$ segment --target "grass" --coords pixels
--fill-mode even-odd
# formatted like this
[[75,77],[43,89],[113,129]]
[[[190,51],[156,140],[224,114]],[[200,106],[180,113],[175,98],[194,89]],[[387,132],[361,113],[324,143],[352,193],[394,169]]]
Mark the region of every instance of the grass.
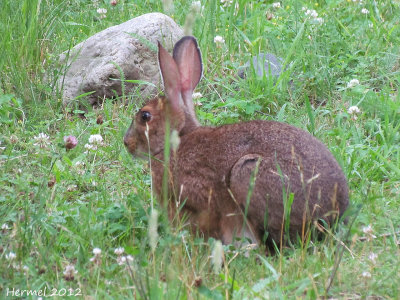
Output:
[[[12,299],[11,290],[47,290],[47,296],[56,289],[58,300],[76,294],[85,299],[141,298],[146,299],[194,299],[335,298],[352,299],[374,297],[378,299],[398,299],[400,221],[400,92],[400,29],[398,21],[400,6],[399,1],[303,1],[285,0],[278,9],[269,1],[237,1],[225,6],[217,0],[202,1],[203,8],[193,25],[193,34],[198,38],[204,61],[204,76],[197,91],[203,93],[197,112],[202,124],[215,125],[253,119],[272,119],[286,122],[309,131],[325,143],[339,161],[349,181],[352,208],[349,212],[350,220],[356,217],[353,226],[341,224],[338,231],[320,241],[286,249],[273,257],[264,257],[262,250],[251,250],[248,258],[239,250],[224,245],[222,269],[216,268],[211,257],[217,243],[190,235],[185,225],[170,228],[163,208],[155,204],[159,213],[158,221],[151,217],[151,178],[146,162],[132,159],[124,148],[122,138],[141,100],[132,94],[129,107],[122,106],[120,101],[107,99],[102,107],[88,112],[85,120],[71,115],[61,106],[60,92],[53,83],[63,73],[55,67],[58,54],[99,31],[144,13],[163,10],[162,2],[151,0],[141,2],[122,0],[113,8],[108,1],[98,1],[100,7],[108,8],[107,17],[100,20],[93,1],[75,0],[23,0],[0,2],[0,70],[0,157],[0,232],[0,298]],[[276,82],[250,74],[245,81],[237,77],[237,68],[261,50],[281,56],[286,67]],[[182,26],[191,4],[185,1],[174,1],[174,10],[169,13]],[[96,151],[84,152],[89,136],[99,133],[105,141]],[[67,135],[77,136],[79,144],[67,152],[62,138]],[[49,136],[49,144],[41,149],[34,138],[42,132]],[[303,7],[316,10],[323,23],[307,15]],[[225,43],[219,46],[212,42],[216,35],[224,36]],[[101,248],[101,255],[91,262],[93,248]],[[360,114],[347,113],[350,106],[359,106]],[[351,79],[359,79],[359,84],[353,87],[347,86]],[[124,254],[117,255],[113,250],[124,246]],[[69,264],[78,272],[64,273]],[[95,122],[100,114],[103,119],[102,125]],[[150,222],[154,240],[148,236]],[[128,263],[120,265],[123,255]],[[360,13],[365,7],[369,14]]]

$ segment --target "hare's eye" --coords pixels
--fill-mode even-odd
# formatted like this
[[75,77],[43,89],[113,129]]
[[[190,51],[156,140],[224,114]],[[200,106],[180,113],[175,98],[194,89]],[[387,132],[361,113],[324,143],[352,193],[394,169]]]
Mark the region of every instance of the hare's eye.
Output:
[[152,116],[151,117],[151,113],[147,111],[142,111],[141,113],[141,117],[142,121],[146,122],[150,121]]

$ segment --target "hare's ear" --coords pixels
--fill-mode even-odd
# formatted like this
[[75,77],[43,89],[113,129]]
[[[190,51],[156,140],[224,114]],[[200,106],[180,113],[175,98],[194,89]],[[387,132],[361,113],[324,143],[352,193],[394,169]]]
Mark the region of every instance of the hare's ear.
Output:
[[181,111],[183,108],[183,104],[181,90],[181,79],[180,72],[176,63],[172,56],[164,49],[160,42],[158,42],[158,56],[159,64],[163,80],[165,92],[171,106],[174,111]]
[[201,78],[202,74],[202,63],[201,54],[197,42],[195,38],[191,36],[186,36],[176,43],[173,52],[173,57],[178,67],[180,74],[181,93],[185,105],[192,118],[197,121],[194,111],[194,107],[192,99],[192,94],[195,88],[199,82]]

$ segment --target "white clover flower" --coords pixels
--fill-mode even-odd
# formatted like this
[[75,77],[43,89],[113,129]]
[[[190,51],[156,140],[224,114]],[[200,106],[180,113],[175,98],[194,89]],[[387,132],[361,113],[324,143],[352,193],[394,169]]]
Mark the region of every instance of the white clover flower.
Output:
[[309,16],[315,19],[316,18],[318,17],[318,13],[314,10],[307,9],[305,13],[305,15]]
[[349,107],[347,112],[352,115],[359,114],[361,113],[360,109],[356,106],[353,106]]
[[369,224],[369,225],[362,228],[362,231],[367,234],[371,233],[373,232],[371,224]]
[[197,100],[196,102],[195,101],[195,106],[202,106],[202,104],[199,100],[198,102],[198,99],[202,98],[203,96],[200,92],[196,92],[192,94],[192,98],[195,100]]
[[351,115],[351,119],[355,121],[356,119],[357,121],[357,114],[360,114],[361,113],[360,109],[356,106],[352,106],[348,108],[347,112]]
[[367,15],[365,14],[369,14],[369,10],[365,8],[364,7],[361,11],[361,13]]
[[49,139],[49,136],[46,134],[42,132],[43,133],[39,133],[39,135],[34,138],[36,139]]
[[92,252],[93,252],[94,256],[95,257],[90,258],[90,261],[96,263],[96,264],[100,264],[101,262],[101,252],[102,252],[100,248],[94,248]]
[[35,136],[34,139],[35,141],[34,146],[38,146],[38,147],[43,149],[46,148],[50,144],[49,137],[48,135],[42,132],[43,133],[39,133],[39,135]]
[[274,2],[272,5],[273,8],[280,8],[281,6],[280,2]]
[[318,17],[318,13],[314,10],[312,10],[311,15],[310,13],[311,17],[316,18]]
[[131,255],[126,255],[128,256],[119,256],[117,257],[117,261],[118,265],[129,265],[132,261],[133,263],[134,259]]
[[101,144],[103,141],[103,139],[101,135],[99,134],[94,134],[96,135],[91,135],[88,140],[90,144]]
[[347,88],[351,88],[356,86],[360,84],[359,80],[357,79],[354,79],[350,80],[350,81],[347,86]]
[[118,265],[122,265],[126,263],[126,256],[118,256],[117,261]]
[[8,225],[9,224],[4,223],[3,225],[2,223],[1,229],[2,231],[6,231],[10,229]]
[[6,260],[10,260],[11,261],[15,259],[16,259],[16,254],[13,252],[8,252],[10,253],[5,255]]
[[366,271],[365,270],[362,274],[362,277],[367,278],[371,278],[372,276],[370,272]]
[[120,248],[116,248],[114,251],[115,254],[119,256],[123,254],[124,252],[124,248],[122,247],[118,247]]
[[306,16],[308,16],[313,19],[314,22],[320,24],[322,24],[324,22],[323,18],[319,17],[318,18],[318,14],[315,10],[311,9],[312,10],[305,8],[307,7],[302,7],[302,11],[304,11]]
[[71,274],[77,274],[77,270],[76,272],[75,267],[74,265],[67,265],[65,268],[65,269],[63,273],[64,275]]
[[204,96],[199,92],[195,92],[192,94],[192,98],[195,100],[202,98]]
[[378,255],[372,252],[371,252],[369,256],[368,257],[369,260],[374,264],[376,264],[376,260],[378,257]]
[[107,9],[103,8],[98,8],[97,11],[98,14],[106,14],[107,13]]
[[84,145],[84,148],[88,150],[84,153],[86,153],[89,151],[93,150],[93,151],[97,150],[99,146],[103,146],[103,139],[101,135],[99,134],[94,134],[96,135],[91,135],[88,140],[89,143]]
[[22,268],[24,272],[27,272],[25,273],[29,272],[29,267],[25,265],[22,267]]
[[94,248],[92,252],[93,252],[93,254],[97,256],[101,254],[102,250],[101,252],[101,249],[96,247],[97,248]]
[[225,43],[225,41],[223,37],[218,35],[214,37],[214,41],[217,45],[221,45]]
[[91,150],[97,150],[97,146],[95,146],[91,144],[86,144],[85,143],[84,148],[88,150],[84,153],[86,153]]
[[78,273],[77,269],[76,271],[74,265],[67,265],[63,273],[64,277],[65,280],[69,281],[74,280],[74,275]]

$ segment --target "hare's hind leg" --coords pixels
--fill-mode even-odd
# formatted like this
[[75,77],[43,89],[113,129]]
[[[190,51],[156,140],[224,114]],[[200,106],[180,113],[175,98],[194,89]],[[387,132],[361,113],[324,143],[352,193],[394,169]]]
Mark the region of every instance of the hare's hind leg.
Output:
[[237,227],[240,226],[240,235],[236,235],[250,240],[253,243],[259,244],[261,241],[263,236],[263,232],[259,230],[259,223],[257,218],[252,217],[254,209],[265,211],[266,202],[258,200],[252,194],[254,191],[258,170],[263,159],[263,157],[257,154],[247,154],[239,159],[232,168],[229,180],[229,188],[231,192],[231,196],[239,215],[236,218]]
[[282,195],[282,186],[281,179],[278,173],[273,171],[276,164],[273,158],[267,158],[257,154],[248,154],[241,157],[232,168],[229,180],[229,187],[232,193],[233,200],[237,203],[246,219],[251,223],[254,235],[260,241],[266,238],[265,234],[275,239],[279,236],[282,219],[283,206]]

